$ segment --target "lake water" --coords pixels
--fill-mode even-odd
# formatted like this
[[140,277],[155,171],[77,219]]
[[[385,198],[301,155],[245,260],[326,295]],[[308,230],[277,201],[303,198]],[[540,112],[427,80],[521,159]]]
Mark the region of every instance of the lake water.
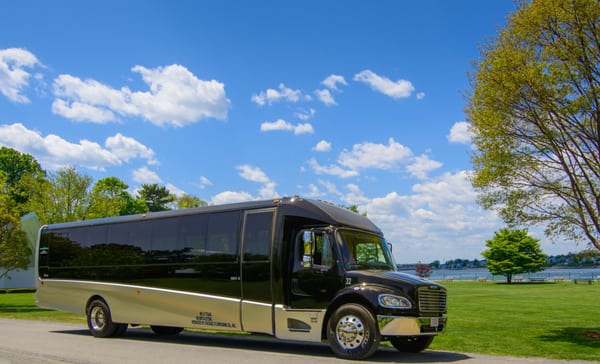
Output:
[[[544,279],[550,281],[561,279],[564,280],[589,279],[597,280],[600,279],[600,267],[592,268],[550,268],[540,272],[534,273],[524,273],[513,276],[513,280],[518,277],[525,281],[533,279]],[[479,268],[475,269],[434,269],[429,279],[432,280],[478,280],[482,279],[500,281],[504,281],[507,279],[503,276],[494,276],[486,268]],[[414,275],[415,271],[403,271]]]

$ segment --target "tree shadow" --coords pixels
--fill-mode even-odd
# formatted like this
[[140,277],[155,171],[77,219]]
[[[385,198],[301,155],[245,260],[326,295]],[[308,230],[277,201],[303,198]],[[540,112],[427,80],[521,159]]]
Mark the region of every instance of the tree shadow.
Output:
[[567,327],[550,331],[550,334],[539,336],[539,339],[550,342],[564,342],[584,346],[596,349],[600,349],[600,327]]

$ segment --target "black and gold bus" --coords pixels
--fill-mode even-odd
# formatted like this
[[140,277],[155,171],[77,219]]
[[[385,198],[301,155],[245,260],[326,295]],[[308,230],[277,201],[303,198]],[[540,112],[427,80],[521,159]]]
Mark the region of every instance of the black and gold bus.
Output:
[[97,337],[123,336],[129,324],[147,324],[158,334],[176,334],[184,328],[237,331],[272,335],[280,339],[319,342],[326,338],[336,356],[348,359],[362,359],[371,355],[382,341],[389,341],[400,351],[418,352],[428,347],[435,335],[444,331],[446,324],[446,289],[436,283],[397,271],[390,249],[379,229],[366,217],[328,203],[296,197],[258,201],[49,225],[40,228],[37,250],[37,304],[42,307],[85,314],[90,332]]

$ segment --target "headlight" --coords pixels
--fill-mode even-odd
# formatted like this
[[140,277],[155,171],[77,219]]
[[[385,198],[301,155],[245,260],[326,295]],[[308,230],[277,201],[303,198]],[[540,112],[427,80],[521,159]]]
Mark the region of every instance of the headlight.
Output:
[[378,298],[380,305],[387,308],[393,308],[408,309],[412,308],[412,304],[407,298],[399,296],[388,294],[381,294]]

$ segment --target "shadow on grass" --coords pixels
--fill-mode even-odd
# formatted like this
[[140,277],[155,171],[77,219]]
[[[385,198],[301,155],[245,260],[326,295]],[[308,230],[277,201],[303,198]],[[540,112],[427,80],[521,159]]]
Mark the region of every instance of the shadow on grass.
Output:
[[42,308],[26,306],[22,306],[6,305],[0,304],[0,313],[27,313],[46,312],[50,312],[54,310]]
[[565,342],[588,347],[596,349],[600,349],[600,327],[589,327],[585,328],[579,327],[567,327],[560,329],[551,331],[548,335],[544,335],[539,337],[541,340],[549,342]]

